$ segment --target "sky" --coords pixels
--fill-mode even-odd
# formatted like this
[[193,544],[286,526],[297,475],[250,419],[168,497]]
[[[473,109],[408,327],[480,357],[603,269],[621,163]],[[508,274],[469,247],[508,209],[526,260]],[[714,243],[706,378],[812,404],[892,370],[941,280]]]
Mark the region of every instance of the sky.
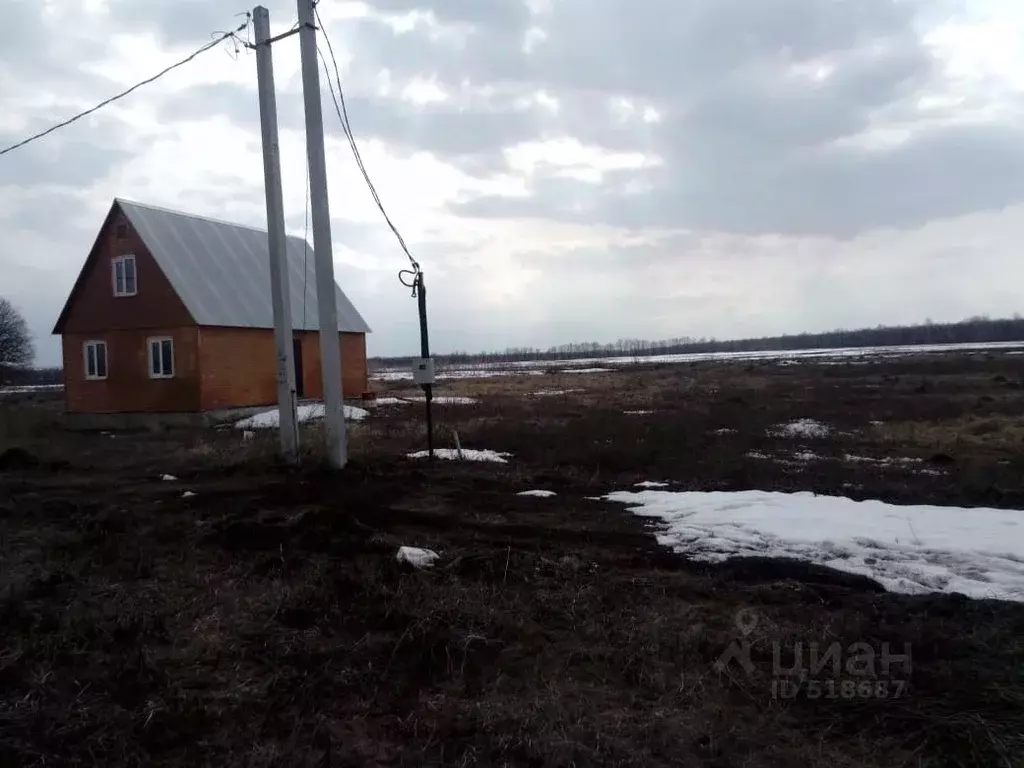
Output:
[[[437,352],[682,336],[726,338],[1016,313],[1023,309],[1024,263],[1017,253],[1024,236],[1023,8],[1009,0],[816,0],[320,0],[319,11],[337,58],[353,131],[377,192],[426,274],[432,348]],[[257,226],[266,224],[255,54],[225,43],[104,110],[0,158],[0,294],[13,300],[29,321],[42,366],[60,362],[60,343],[50,332],[114,196]],[[5,24],[0,27],[0,148],[47,127],[155,73],[242,22],[247,7],[219,0],[4,0]],[[416,303],[397,276],[407,262],[357,170],[322,80],[335,276],[371,326],[369,355],[415,354],[419,348]],[[305,149],[298,39],[294,36],[273,45],[288,231],[305,235]],[[295,24],[295,1],[265,0],[275,35]]]

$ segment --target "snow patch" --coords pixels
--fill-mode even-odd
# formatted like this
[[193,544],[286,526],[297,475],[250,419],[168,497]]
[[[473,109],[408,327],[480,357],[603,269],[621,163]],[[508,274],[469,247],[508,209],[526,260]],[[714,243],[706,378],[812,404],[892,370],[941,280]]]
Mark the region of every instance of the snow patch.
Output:
[[432,550],[405,546],[400,546],[396,554],[396,560],[401,563],[402,562],[408,563],[417,568],[421,569],[430,568],[439,557],[437,553]]
[[872,500],[858,502],[845,497],[821,496],[813,494],[753,491],[731,492],[676,492],[648,490],[612,492],[604,500],[627,504],[636,515],[661,520],[660,543],[699,560],[715,562],[738,556],[789,557],[871,577],[892,591],[914,594],[937,592],[959,593],[978,598],[997,598],[1024,602],[1024,512],[1000,509],[894,505]]
[[[819,365],[842,365],[850,362],[863,363],[885,358],[977,351],[1016,350],[1005,354],[1023,354],[1024,341],[946,344],[929,344],[862,347],[838,347],[814,349],[725,352],[676,353],[607,357],[587,357],[545,361],[525,360],[464,364],[439,372],[437,378],[470,378],[524,374],[541,375],[546,372],[536,369],[538,365],[556,366],[591,365],[605,366],[600,368],[565,368],[563,372],[604,372],[614,370],[606,366],[634,365],[638,362],[645,364],[665,364],[710,361],[739,362],[782,360],[807,360]],[[370,379],[387,380],[411,380],[411,370],[384,368],[370,374]]]
[[670,485],[668,482],[656,481],[643,481],[635,484],[635,487],[646,488],[666,488]]
[[[479,401],[471,397],[456,396],[436,396],[431,398],[434,404],[449,405],[468,405],[475,404]],[[406,399],[410,402],[426,402],[425,396],[412,396]]]
[[517,496],[547,498],[556,496],[555,492],[547,490],[526,490],[528,491],[523,491],[516,494]]
[[[271,410],[265,411],[241,420],[235,423],[235,428],[246,429],[279,428],[280,424],[280,410],[276,408]],[[298,405],[296,413],[298,422],[303,423],[313,420],[324,418],[324,407],[322,403]],[[361,421],[370,414],[367,410],[352,406],[344,405],[344,418],[350,421]]]
[[190,491],[186,491],[182,494],[181,498],[191,498],[196,496],[195,492]]
[[[503,463],[507,463],[506,459],[512,455],[509,453],[499,452],[487,449],[469,449],[463,448],[461,452],[456,449],[443,448],[434,450],[435,458],[446,460],[458,460]],[[425,450],[407,454],[408,458],[428,458],[429,452]]]
[[22,394],[40,392],[46,392],[64,390],[63,384],[51,384],[49,385],[24,385],[0,387],[0,396],[11,394]]
[[532,396],[544,397],[547,396],[556,396],[570,394],[584,391],[581,389],[567,389],[563,390],[544,390],[531,393]]
[[656,411],[650,410],[627,410],[623,412],[626,415],[647,415],[652,414]]
[[898,465],[905,466],[923,463],[923,459],[919,458],[899,457],[878,458],[847,454],[843,456],[843,461],[850,463],[865,464],[871,464],[881,466],[891,466]]
[[793,459],[798,462],[805,463],[823,459],[826,458],[809,451],[804,451],[802,452],[797,452],[793,454]]
[[379,397],[366,402],[366,405],[371,406],[391,405],[408,404],[409,400],[389,396],[385,397]]
[[[444,370],[437,373],[435,377],[438,380],[476,379],[512,376],[543,375],[545,371],[539,370],[524,370],[519,366],[512,368],[463,368]],[[413,380],[412,371],[405,370],[381,369],[369,375],[370,379],[382,381],[400,381]]]
[[169,474],[163,474],[160,479],[163,481],[177,481],[178,479],[177,477]]
[[720,435],[736,434],[737,430],[730,428],[721,428],[713,431],[713,434]]
[[795,438],[818,438],[828,436],[831,431],[830,427],[827,425],[812,419],[799,419],[776,427],[768,432],[769,436]]

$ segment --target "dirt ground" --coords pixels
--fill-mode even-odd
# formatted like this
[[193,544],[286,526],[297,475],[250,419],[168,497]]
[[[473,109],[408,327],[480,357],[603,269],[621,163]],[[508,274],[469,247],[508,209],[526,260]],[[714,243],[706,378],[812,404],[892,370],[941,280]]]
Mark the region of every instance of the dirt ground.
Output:
[[[338,475],[317,466],[317,427],[305,428],[302,469],[276,465],[273,434],[245,442],[237,430],[80,435],[61,429],[60,403],[45,395],[5,396],[0,408],[0,765],[349,766],[829,766],[1024,766],[1024,604],[885,593],[872,581],[794,562],[747,560],[704,566],[660,548],[645,521],[595,497],[646,480],[672,480],[691,490],[804,490],[897,502],[1024,507],[1024,356],[975,354],[840,365],[688,364],[590,374],[555,374],[444,382],[439,395],[477,397],[478,404],[436,406],[438,442],[508,452],[508,464],[430,463],[404,456],[425,446],[421,405],[380,406],[350,429],[352,464]],[[826,689],[781,689],[773,647],[787,657],[812,643],[888,647],[910,661],[849,682],[850,668],[820,672]],[[794,440],[769,435],[773,425],[802,417],[826,421],[838,434],[798,442],[823,460],[796,461]],[[433,570],[416,570],[394,559],[399,545],[429,547],[441,555]],[[918,465],[843,462],[843,455],[922,458]],[[740,640],[748,642],[750,665],[715,665]],[[538,487],[558,492],[554,498],[518,497],[517,492]],[[381,394],[412,394],[415,390],[390,382]]]

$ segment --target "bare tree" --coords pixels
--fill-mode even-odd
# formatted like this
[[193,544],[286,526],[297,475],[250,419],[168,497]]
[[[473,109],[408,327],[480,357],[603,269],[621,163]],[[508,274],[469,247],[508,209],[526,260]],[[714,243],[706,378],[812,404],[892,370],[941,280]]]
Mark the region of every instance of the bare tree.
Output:
[[35,355],[34,348],[26,320],[8,299],[0,297],[0,374],[5,368],[14,367],[27,367],[33,362]]

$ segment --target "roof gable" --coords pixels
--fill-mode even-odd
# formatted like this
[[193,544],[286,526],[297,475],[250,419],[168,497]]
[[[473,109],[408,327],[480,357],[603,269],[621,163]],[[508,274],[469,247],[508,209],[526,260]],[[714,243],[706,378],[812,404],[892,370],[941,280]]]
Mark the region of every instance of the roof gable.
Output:
[[[175,290],[137,233],[131,232],[125,236],[115,235],[115,228],[127,224],[126,216],[115,200],[108,211],[84,260],[52,330],[54,334],[147,327],[177,327],[196,324]],[[114,297],[111,292],[111,277],[105,261],[123,253],[132,253],[136,258],[137,272],[143,284],[139,293],[129,298]]]
[[[113,206],[121,209],[198,325],[240,327],[274,328],[267,231],[142,204],[117,198]],[[315,330],[319,327],[313,249],[302,238],[286,237],[290,304],[293,330]],[[339,332],[369,333],[368,325],[342,290],[335,284]]]

